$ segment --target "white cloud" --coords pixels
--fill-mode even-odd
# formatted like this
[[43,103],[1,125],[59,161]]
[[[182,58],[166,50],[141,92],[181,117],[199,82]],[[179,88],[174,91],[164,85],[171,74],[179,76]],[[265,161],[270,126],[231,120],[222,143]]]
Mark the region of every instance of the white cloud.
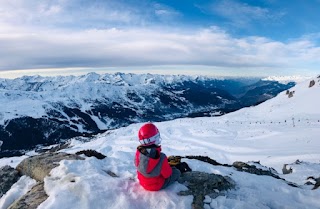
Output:
[[304,66],[320,66],[320,48],[309,40],[303,39],[285,43],[271,40],[261,37],[235,38],[222,31],[215,28],[195,31],[189,31],[171,32],[158,29],[123,29],[89,30],[73,32],[69,31],[46,30],[34,29],[30,32],[26,29],[21,28],[17,31],[8,33],[1,26],[0,33],[0,70],[6,70],[13,69],[46,68],[89,67],[108,67],[166,65],[203,65],[226,68],[245,68],[249,69],[262,68],[292,68]]
[[[314,70],[320,63],[320,48],[312,41],[316,34],[305,36],[298,40],[293,40],[287,43],[271,40],[261,37],[236,38],[216,27],[205,29],[180,30],[171,28],[149,27],[149,29],[142,27],[149,19],[156,18],[164,20],[179,17],[180,13],[169,7],[159,4],[147,4],[137,6],[125,4],[121,1],[103,0],[98,0],[91,4],[87,1],[67,0],[45,0],[41,1],[33,0],[26,1],[22,0],[1,0],[0,5],[0,70],[22,69],[59,68],[83,68],[137,66],[178,66],[208,66],[213,68],[242,70],[247,69],[270,69],[274,68],[281,69],[306,68]],[[239,16],[255,16],[260,19],[271,14],[268,10],[241,4],[238,8]],[[109,27],[116,23],[120,26],[124,24],[128,26],[121,29]]]
[[63,11],[63,8],[59,5],[50,5],[43,3],[38,6],[38,10],[39,14],[43,16],[47,16],[56,15]]
[[230,20],[231,24],[235,27],[244,28],[249,26],[252,22],[256,21],[273,22],[278,20],[285,15],[285,11],[270,11],[269,9],[257,6],[252,6],[247,4],[232,0],[222,0],[212,4],[206,9],[215,14],[217,14],[225,18]]
[[158,18],[163,21],[169,21],[176,18],[180,17],[182,14],[176,10],[172,8],[165,5],[156,3],[156,4],[153,5],[155,14],[157,18]]
[[9,24],[13,24],[17,26],[41,26],[54,28],[55,27],[64,27],[83,28],[108,27],[119,24],[143,24],[145,17],[143,11],[144,8],[141,8],[126,4],[121,1],[109,0],[86,1],[70,0],[44,0],[40,1],[36,0],[14,0],[16,1],[8,0],[1,0],[0,5],[0,22]]

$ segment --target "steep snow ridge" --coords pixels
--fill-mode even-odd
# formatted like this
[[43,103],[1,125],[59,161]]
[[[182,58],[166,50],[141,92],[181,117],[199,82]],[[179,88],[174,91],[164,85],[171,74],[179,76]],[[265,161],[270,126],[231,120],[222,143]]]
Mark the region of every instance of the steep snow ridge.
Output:
[[320,113],[319,109],[320,105],[320,99],[317,98],[320,93],[320,79],[315,77],[315,85],[309,88],[310,81],[313,79],[299,83],[287,91],[294,92],[292,97],[289,97],[286,91],[282,92],[274,98],[263,103],[255,107],[245,108],[234,113],[231,113],[229,117],[238,118],[236,117],[244,118],[243,115],[246,115],[245,119],[255,120],[256,119],[262,119],[267,121],[271,121],[278,122],[280,119],[293,120],[297,123],[302,121],[309,120],[316,123],[320,118]]

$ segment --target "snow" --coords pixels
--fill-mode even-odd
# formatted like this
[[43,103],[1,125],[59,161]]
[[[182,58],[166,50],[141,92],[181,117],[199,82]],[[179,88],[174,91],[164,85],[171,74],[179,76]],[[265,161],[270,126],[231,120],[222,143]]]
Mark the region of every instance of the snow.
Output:
[[[138,104],[127,98],[126,94],[128,90],[144,95],[151,95],[153,91],[158,88],[160,84],[180,83],[179,82],[194,80],[195,76],[174,75],[128,74],[121,73],[109,74],[104,74],[90,73],[82,76],[62,76],[52,77],[30,76],[24,76],[20,78],[12,79],[6,79],[0,78],[0,125],[2,125],[8,120],[25,116],[39,118],[48,116],[47,112],[53,109],[59,112],[67,118],[69,118],[68,115],[58,108],[54,107],[54,104],[62,104],[66,107],[72,108],[76,107],[80,109],[84,112],[89,112],[97,102],[106,103],[112,98],[112,101],[120,101],[124,104]],[[105,124],[95,116],[91,116],[99,128],[105,129],[110,124]],[[211,78],[202,76],[200,79],[204,80]],[[79,131],[85,132],[82,127],[78,127]],[[103,118],[108,121],[113,119],[108,118]],[[78,125],[73,124],[69,121],[71,125]],[[214,78],[217,79],[224,79],[222,78]]]
[[16,167],[22,160],[28,157],[27,155],[23,155],[25,156],[18,157],[2,158],[0,160],[0,168],[6,165],[8,165],[12,167]]
[[[260,176],[237,171],[233,167],[214,166],[197,160],[183,159],[194,170],[229,176],[236,184],[236,188],[225,192],[223,196],[213,199],[206,197],[203,208],[227,209],[232,208],[242,209],[297,208],[317,209],[320,204],[320,189],[312,190],[313,185],[305,185],[307,176],[319,177],[320,167],[319,137],[320,133],[320,113],[318,109],[320,105],[320,84],[318,80],[312,88],[308,87],[309,81],[305,81],[292,88],[296,92],[291,99],[283,92],[276,97],[255,107],[245,108],[229,114],[218,117],[187,118],[155,123],[160,131],[162,139],[162,151],[168,155],[205,155],[221,163],[231,164],[235,161],[241,161],[246,162],[259,161],[262,165],[276,169],[280,177],[297,184],[297,188],[288,185],[285,181],[267,176]],[[147,192],[138,183],[133,161],[136,148],[139,144],[137,138],[137,133],[142,124],[139,123],[97,135],[94,139],[88,142],[82,142],[75,139],[71,140],[71,147],[61,151],[72,153],[86,149],[93,149],[107,156],[104,160],[86,157],[85,161],[61,161],[59,166],[53,169],[50,176],[45,178],[45,190],[50,197],[37,208],[75,208],[79,209],[92,208],[120,208],[124,209],[139,208],[191,208],[192,196],[178,196],[176,192],[188,189],[177,182],[165,189],[158,192]],[[10,162],[14,166],[26,156],[18,158],[10,158],[0,159],[0,166]],[[284,164],[288,164],[287,168],[292,168],[293,173],[284,175],[281,170]],[[114,173],[119,177],[112,177],[107,174],[108,170]],[[302,162],[298,164],[294,163],[297,159]],[[6,201],[5,195],[0,201]]]
[[281,83],[286,84],[290,82],[294,82],[298,83],[303,82],[312,78],[311,76],[293,75],[295,76],[270,76],[263,79],[261,80],[277,81]]
[[13,185],[12,186],[10,190],[0,199],[0,209],[7,209],[13,202],[21,197],[29,191],[36,183],[36,181],[35,180],[30,178],[30,177],[23,176]]
[[[39,209],[54,208],[60,209],[61,208],[125,208],[148,209],[152,204],[157,206],[153,208],[187,208],[193,200],[189,197],[179,197],[176,193],[185,187],[177,184],[168,191],[152,192],[148,192],[141,189],[134,176],[135,170],[129,165],[133,161],[121,162],[117,165],[117,159],[111,158],[107,158],[104,160],[98,160],[94,158],[89,158],[85,162],[77,161],[62,161],[58,169],[54,169],[51,173],[51,176],[45,179],[45,189],[48,193],[49,197],[47,201],[40,205]],[[119,179],[112,177],[105,173],[110,170],[120,175]],[[56,204],[59,202],[64,204]]]

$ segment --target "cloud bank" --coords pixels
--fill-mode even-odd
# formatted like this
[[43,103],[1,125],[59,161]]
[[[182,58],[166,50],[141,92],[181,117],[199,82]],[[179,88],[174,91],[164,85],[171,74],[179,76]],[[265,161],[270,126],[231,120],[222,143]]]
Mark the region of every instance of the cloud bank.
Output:
[[37,30],[33,32],[24,30],[7,33],[1,29],[0,40],[0,70],[37,68],[66,67],[106,67],[129,66],[170,65],[202,65],[228,67],[245,67],[249,68],[262,67],[274,67],[281,68],[298,67],[308,65],[312,67],[320,64],[320,48],[307,39],[296,40],[286,43],[279,42],[260,37],[235,38],[216,28],[205,29],[196,31],[180,31],[176,32],[163,30],[137,29],[114,29],[73,31],[43,31]]
[[[319,33],[312,36],[305,36],[298,39],[283,42],[257,36],[241,37],[236,37],[216,26],[202,27],[164,27],[159,23],[181,18],[183,14],[179,11],[167,5],[142,0],[138,6],[135,1],[125,1],[98,0],[93,3],[86,1],[66,0],[44,1],[3,0],[0,5],[0,71],[24,69],[65,68],[84,68],[152,66],[210,66],[216,69],[251,70],[282,70],[287,73],[292,69],[298,69],[302,72],[316,72],[320,63]],[[242,17],[242,22],[251,22],[246,17],[251,15],[257,19],[272,18],[269,10],[229,1],[222,1],[219,7],[214,8],[216,12],[233,20],[234,18],[228,9],[238,7],[237,17]]]

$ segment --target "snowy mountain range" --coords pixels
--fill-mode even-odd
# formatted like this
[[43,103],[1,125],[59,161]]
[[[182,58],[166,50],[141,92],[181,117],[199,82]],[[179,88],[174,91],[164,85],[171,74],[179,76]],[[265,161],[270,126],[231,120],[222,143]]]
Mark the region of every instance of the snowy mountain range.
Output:
[[176,118],[212,115],[220,115],[263,102],[275,96],[280,92],[292,87],[295,83],[289,82],[282,84],[277,81],[263,80],[256,78],[215,78],[195,76],[169,76],[145,74],[141,75],[120,73],[99,75],[94,73],[81,76],[51,77],[27,76],[15,79],[0,79],[0,138],[3,143],[0,157],[18,154],[24,149],[31,149],[40,144],[49,145],[77,136],[89,136],[109,130],[125,126],[134,123],[146,121],[162,121],[171,120]]
[[[320,204],[320,188],[316,189],[309,177],[319,178],[320,168],[319,138],[320,132],[320,98],[320,77],[308,81],[300,83],[286,91],[282,92],[275,97],[254,107],[249,107],[218,117],[209,117],[187,118],[155,123],[159,129],[162,139],[162,151],[168,155],[200,155],[207,156],[223,164],[231,164],[236,161],[246,162],[251,165],[259,166],[263,169],[272,170],[281,178],[275,178],[268,176],[251,174],[247,172],[239,171],[233,167],[228,167],[213,165],[194,159],[182,159],[188,163],[192,170],[222,175],[230,178],[235,182],[236,187],[216,196],[206,196],[203,203],[203,208],[208,209],[236,208],[240,209],[299,208],[318,209]],[[102,133],[94,137],[88,142],[84,142],[78,138],[71,139],[69,147],[60,151],[74,154],[81,150],[90,149],[95,150],[107,156],[104,160],[99,160],[93,157],[85,157],[85,160],[63,160],[44,180],[44,188],[48,197],[38,208],[52,209],[57,208],[75,208],[79,209],[92,208],[102,209],[107,208],[140,209],[157,208],[161,209],[183,208],[190,209],[193,196],[180,196],[176,194],[180,191],[185,191],[188,186],[176,182],[164,190],[157,192],[147,192],[138,183],[136,171],[133,162],[135,151],[138,144],[137,133],[143,123],[136,123],[128,126]],[[29,177],[23,177],[0,199],[0,208],[6,208],[14,201],[27,192],[36,182]],[[33,151],[22,157],[0,158],[0,166],[7,165],[14,167],[24,159],[31,155],[38,155]],[[282,173],[283,166],[291,171],[286,174]],[[116,177],[109,176],[105,171],[111,171]]]

